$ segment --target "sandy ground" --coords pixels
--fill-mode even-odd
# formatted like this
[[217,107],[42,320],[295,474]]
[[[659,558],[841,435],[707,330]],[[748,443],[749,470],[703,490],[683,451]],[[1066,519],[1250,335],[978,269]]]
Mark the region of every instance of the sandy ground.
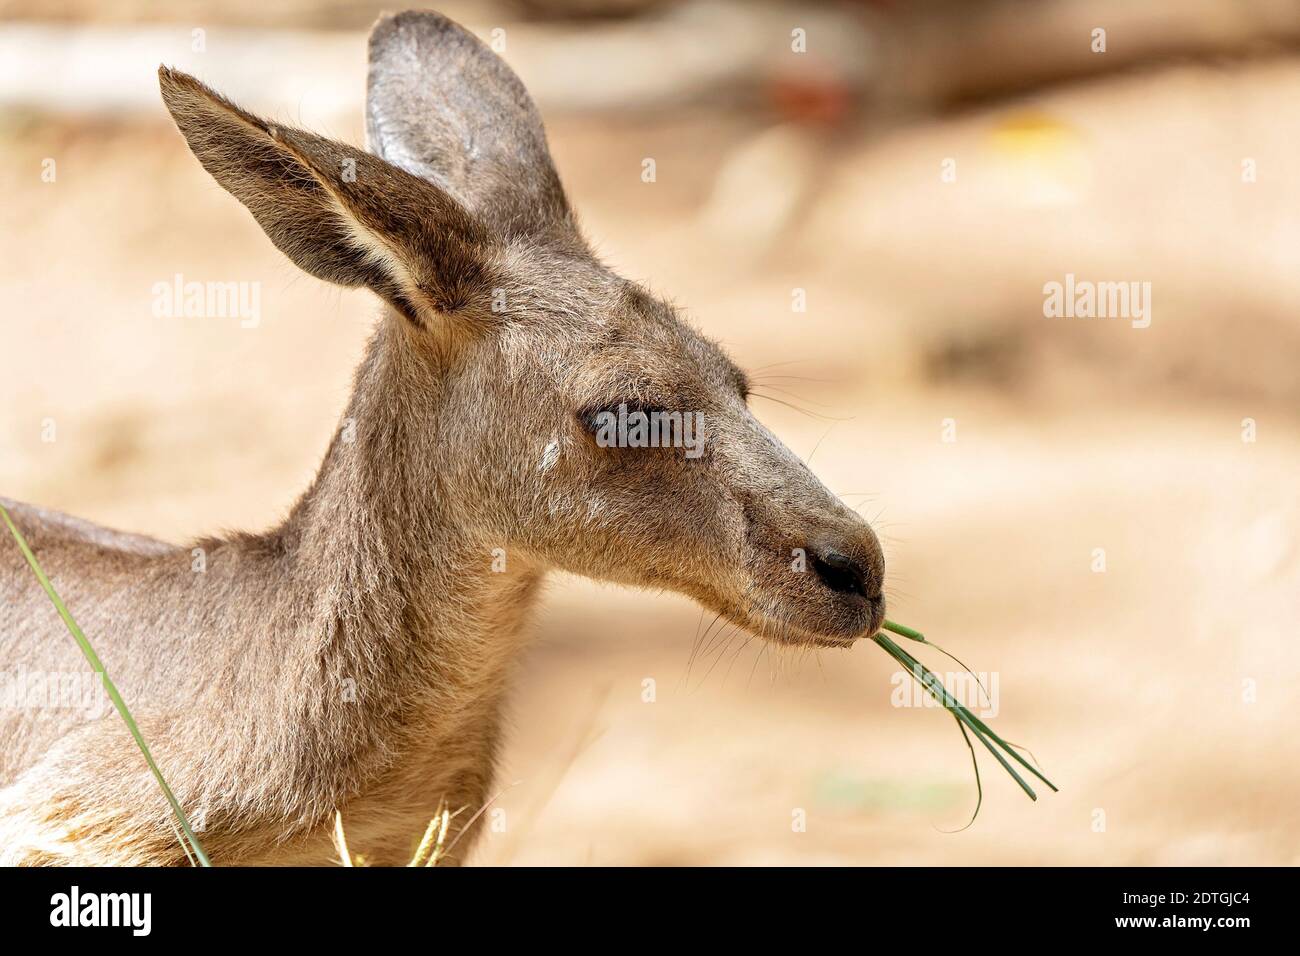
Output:
[[[951,720],[935,709],[891,706],[893,663],[877,649],[781,655],[739,635],[718,635],[691,657],[702,614],[685,600],[556,579],[519,676],[502,776],[506,828],[482,841],[480,863],[879,863],[1300,863],[1300,772],[1289,714],[1300,672],[1300,509],[1294,485],[1300,460],[1299,180],[1290,173],[1300,119],[1275,107],[1300,93],[1300,64],[1284,61],[1216,70],[1189,68],[1089,85],[986,111],[894,129],[830,134],[714,115],[551,122],[555,155],[587,227],[611,261],[681,302],[699,324],[815,414],[758,401],[763,417],[887,537],[891,617],[921,628],[998,684],[998,730],[1031,748],[1063,790],[1032,804],[987,760],[983,814],[958,835],[975,802],[968,755]],[[274,522],[307,482],[339,414],[375,306],[366,293],[336,291],[297,273],[190,157],[160,114],[154,125],[0,116],[3,163],[0,486],[5,494],[169,539]],[[1064,276],[1153,282],[1153,324],[1043,318],[1042,284]],[[155,319],[150,287],[174,276],[262,282],[262,324],[242,330],[235,319]],[[657,158],[658,182],[639,181],[642,157]],[[41,182],[43,158],[57,158],[57,182]],[[806,289],[808,312],[791,312],[793,288]],[[1254,159],[1259,181],[1241,182],[1242,159]],[[943,159],[956,159],[956,182],[940,180]],[[1257,441],[1242,442],[1244,418],[1257,422]],[[359,141],[359,127],[329,131]]]

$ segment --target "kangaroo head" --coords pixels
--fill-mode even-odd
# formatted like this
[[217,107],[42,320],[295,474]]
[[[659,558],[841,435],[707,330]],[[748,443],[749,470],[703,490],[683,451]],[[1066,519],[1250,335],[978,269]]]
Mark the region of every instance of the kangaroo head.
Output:
[[875,533],[750,413],[746,377],[719,347],[682,322],[672,306],[610,271],[594,257],[581,237],[550,157],[539,115],[518,78],[492,51],[447,18],[423,11],[382,19],[371,34],[367,122],[370,153],[251,115],[183,73],[160,69],[163,99],[203,167],[250,210],[276,246],[312,275],[347,286],[366,286],[385,300],[386,361],[412,370],[402,394],[374,397],[378,414],[402,415],[411,456],[437,458],[429,479],[441,507],[489,551],[498,545],[531,561],[599,579],[682,592],[748,630],[783,643],[843,645],[877,630],[884,616],[883,559]]

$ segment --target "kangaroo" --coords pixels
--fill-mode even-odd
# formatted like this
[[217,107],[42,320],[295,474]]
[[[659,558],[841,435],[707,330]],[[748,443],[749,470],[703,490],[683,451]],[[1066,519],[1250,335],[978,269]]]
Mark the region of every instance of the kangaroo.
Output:
[[[161,97],[193,154],[217,182],[248,208],[274,245],[307,273],[337,284],[371,289],[383,303],[342,421],[311,485],[273,531],[208,538],[180,547],[15,502],[4,503],[117,683],[214,864],[337,864],[331,833],[336,810],[342,814],[351,848],[375,864],[403,863],[439,805],[469,809],[452,821],[450,862],[463,862],[481,828],[502,735],[503,699],[546,573],[555,568],[628,586],[681,592],[740,628],[785,646],[848,647],[882,625],[884,560],[876,534],[750,413],[747,376],[716,345],[681,321],[671,306],[601,264],[582,237],[551,159],[539,114],[515,73],[469,32],[435,12],[409,12],[380,19],[370,34],[366,151],[256,117],[184,73],[160,67]],[[167,807],[122,720],[110,708],[95,720],[72,710],[0,708],[0,861],[10,864],[185,864]],[[89,670],[16,547],[0,547],[0,665],[12,673],[77,674]],[[612,442],[602,431],[615,413],[641,424],[693,413],[703,425],[698,447],[634,441],[635,423]]]

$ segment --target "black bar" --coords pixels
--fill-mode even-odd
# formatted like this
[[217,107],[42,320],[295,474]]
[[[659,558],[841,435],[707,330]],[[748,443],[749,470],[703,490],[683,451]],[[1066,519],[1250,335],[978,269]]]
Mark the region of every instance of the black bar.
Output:
[[[707,869],[607,870],[468,869],[440,872],[393,869],[218,869],[114,870],[66,869],[0,871],[0,919],[6,941],[37,935],[52,940],[73,935],[84,941],[143,939],[212,942],[225,937],[339,946],[350,940],[375,942],[376,934],[416,933],[430,946],[477,925],[489,940],[514,928],[539,946],[559,932],[566,939],[594,938],[598,926],[659,939],[698,940],[716,930],[733,939],[777,930],[843,934],[846,941],[882,942],[901,933],[926,946],[990,949],[1037,940],[1054,946],[1095,939],[1231,944],[1260,929],[1275,934],[1292,920],[1281,912],[1294,895],[1294,870],[1249,868],[1081,869],[908,868],[904,869]],[[82,907],[99,908],[99,894],[149,894],[147,938],[124,917],[113,927],[51,925],[68,914],[74,885]],[[119,897],[102,911],[143,917],[143,896],[134,910],[123,908]]]

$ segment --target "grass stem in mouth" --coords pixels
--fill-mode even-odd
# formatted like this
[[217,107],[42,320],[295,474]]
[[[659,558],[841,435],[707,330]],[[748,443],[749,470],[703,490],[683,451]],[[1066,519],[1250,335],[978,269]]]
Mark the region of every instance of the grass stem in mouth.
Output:
[[963,668],[975,681],[991,707],[991,698],[983,683],[970,667],[957,657],[938,645],[931,642],[920,632],[885,619],[882,626],[896,634],[917,642],[927,644]]
[[991,753],[1031,799],[1037,800],[1036,793],[1006,757],[1010,757],[1055,792],[1059,789],[1031,764],[948,691],[938,677],[891,638],[885,631],[934,647],[969,671],[959,660],[931,643],[919,631],[885,620],[882,631],[873,636],[874,641],[909,672],[931,696],[953,715],[971,752],[975,771],[978,797],[973,822],[982,804],[982,786],[974,750],[968,731]]
[[886,619],[883,623],[884,629],[888,630],[898,635],[923,643],[928,643],[922,633],[918,631],[896,623]]

